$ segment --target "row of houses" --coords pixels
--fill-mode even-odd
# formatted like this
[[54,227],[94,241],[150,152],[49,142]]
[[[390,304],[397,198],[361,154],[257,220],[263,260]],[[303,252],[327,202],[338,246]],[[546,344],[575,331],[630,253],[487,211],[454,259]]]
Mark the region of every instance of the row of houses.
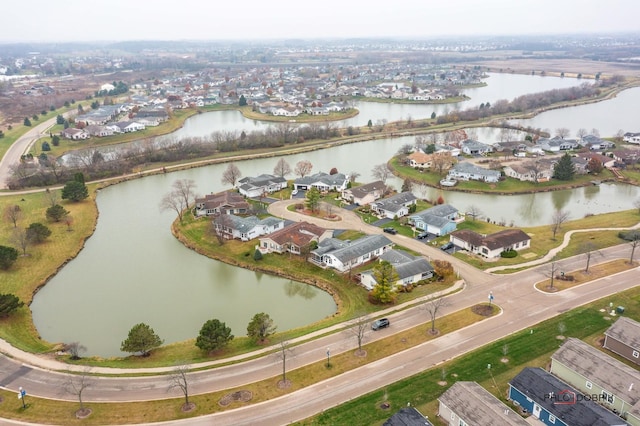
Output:
[[[549,371],[539,368],[526,367],[509,382],[508,400],[526,416],[531,415],[543,424],[551,426],[613,426],[640,425],[640,393],[636,385],[640,379],[640,372],[617,360],[611,356],[575,338],[570,338],[552,355]],[[438,415],[447,425],[468,425],[485,426],[504,425],[523,426],[530,423],[475,382],[457,382],[439,397]],[[640,323],[622,316],[605,333],[604,347],[637,364],[640,347]]]

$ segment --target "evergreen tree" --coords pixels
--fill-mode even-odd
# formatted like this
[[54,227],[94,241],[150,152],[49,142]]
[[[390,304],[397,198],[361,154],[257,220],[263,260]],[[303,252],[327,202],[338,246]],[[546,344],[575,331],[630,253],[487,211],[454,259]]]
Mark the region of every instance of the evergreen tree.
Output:
[[129,332],[127,339],[122,342],[120,351],[133,353],[138,352],[142,354],[142,356],[148,356],[150,351],[155,348],[161,346],[163,342],[149,325],[142,323],[132,326],[132,328]]
[[46,218],[55,222],[58,222],[70,213],[62,206],[58,204],[54,204],[56,205],[49,207],[46,211]]
[[246,106],[247,104],[246,97],[245,99],[244,95],[241,95],[239,99],[239,106]]
[[41,223],[37,222],[30,224],[26,231],[27,233],[27,238],[31,241],[35,243],[39,243],[43,242],[46,238],[50,236],[52,232],[47,226]]
[[31,126],[32,124],[29,118],[27,117],[26,116],[23,122],[25,126]]
[[195,345],[200,349],[209,352],[222,348],[235,337],[231,333],[231,329],[223,322],[216,319],[212,319],[205,322],[201,329],[198,337],[197,337]]
[[25,304],[16,296],[12,294],[0,294],[0,318],[6,317],[13,312]]
[[247,335],[251,338],[257,341],[263,342],[267,337],[273,334],[276,330],[276,326],[273,325],[273,321],[268,314],[264,313],[257,313],[252,319],[248,325],[247,330]]
[[307,191],[306,195],[306,199],[305,203],[308,208],[313,212],[317,211],[319,207],[321,195],[319,190],[315,187],[313,187]]
[[15,248],[7,246],[0,246],[0,269],[6,270],[10,268],[17,259],[19,252]]
[[560,159],[556,165],[554,171],[553,177],[559,180],[568,181],[573,179],[575,174],[575,167],[569,154],[565,153]]
[[84,183],[74,180],[66,183],[62,191],[62,199],[68,199],[75,202],[85,199],[89,196],[87,187]]

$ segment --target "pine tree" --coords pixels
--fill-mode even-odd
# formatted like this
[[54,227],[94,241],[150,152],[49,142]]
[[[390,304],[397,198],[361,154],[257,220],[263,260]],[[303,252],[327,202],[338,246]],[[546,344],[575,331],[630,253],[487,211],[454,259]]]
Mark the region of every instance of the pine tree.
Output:
[[569,154],[565,153],[560,159],[556,165],[554,171],[553,177],[559,180],[568,181],[573,179],[575,174],[575,167]]

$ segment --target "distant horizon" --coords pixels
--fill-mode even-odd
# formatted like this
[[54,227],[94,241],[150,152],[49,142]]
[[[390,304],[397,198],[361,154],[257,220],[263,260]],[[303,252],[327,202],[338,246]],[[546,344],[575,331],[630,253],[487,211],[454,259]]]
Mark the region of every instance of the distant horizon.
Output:
[[326,0],[310,5],[291,0],[280,0],[276,3],[248,0],[239,5],[229,2],[213,3],[201,0],[184,0],[178,4],[167,0],[156,0],[152,3],[115,0],[103,5],[88,5],[84,0],[66,0],[61,6],[44,0],[33,0],[29,2],[8,2],[3,8],[3,24],[0,28],[0,43],[53,43],[110,41],[232,41],[303,39],[338,39],[383,38],[424,39],[449,37],[576,34],[631,33],[639,31],[637,19],[640,14],[640,3],[636,0],[610,0],[605,3],[593,0],[516,0],[458,0],[448,3],[418,0],[403,0],[394,4],[379,0],[370,0],[366,3]]

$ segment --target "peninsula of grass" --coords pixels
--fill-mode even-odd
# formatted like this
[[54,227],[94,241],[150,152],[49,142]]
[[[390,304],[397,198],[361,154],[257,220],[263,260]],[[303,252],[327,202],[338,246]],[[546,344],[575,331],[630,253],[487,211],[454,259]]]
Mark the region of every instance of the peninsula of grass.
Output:
[[553,280],[553,287],[551,284],[551,278],[539,282],[535,284],[536,288],[547,293],[553,293],[572,288],[585,283],[621,272],[636,268],[639,264],[636,262],[630,264],[628,260],[618,259],[609,262],[593,265],[586,272],[584,269],[575,271],[557,271]]

